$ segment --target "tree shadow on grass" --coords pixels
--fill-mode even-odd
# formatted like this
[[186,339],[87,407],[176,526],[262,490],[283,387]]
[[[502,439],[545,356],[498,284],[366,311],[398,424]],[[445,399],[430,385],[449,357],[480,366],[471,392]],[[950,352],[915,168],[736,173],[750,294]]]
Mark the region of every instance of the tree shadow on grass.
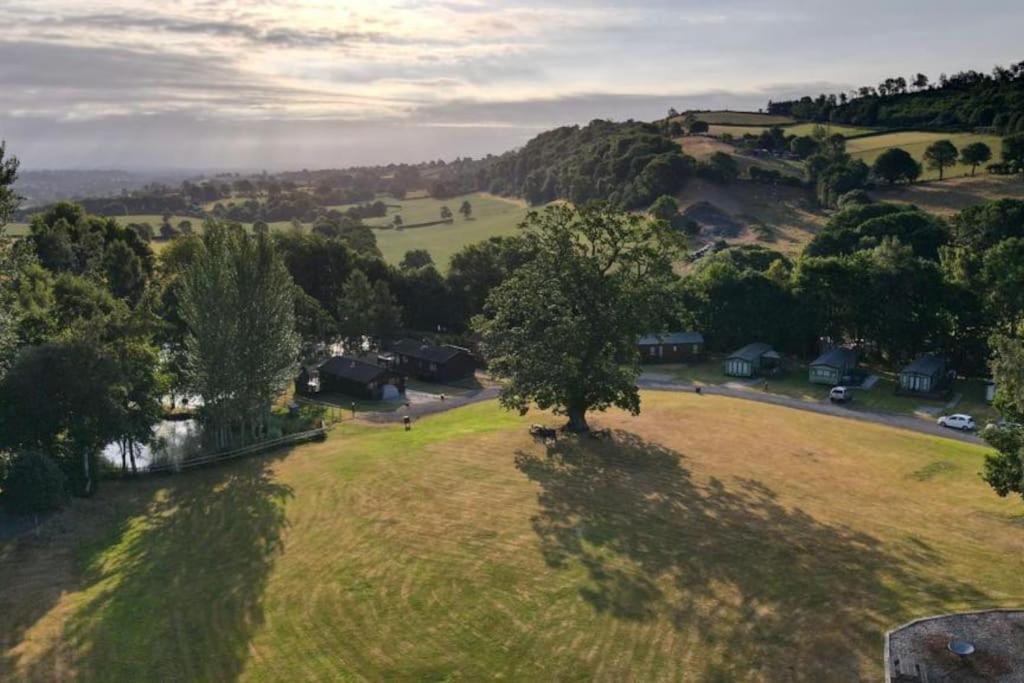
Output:
[[935,557],[922,541],[907,555],[885,548],[879,539],[849,528],[821,523],[802,511],[781,505],[775,492],[754,479],[693,481],[682,454],[619,430],[609,439],[563,439],[543,457],[518,452],[517,467],[540,486],[540,512],[532,519],[546,562],[556,568],[578,563],[587,569],[589,581],[579,594],[597,610],[624,620],[665,619],[677,628],[696,634],[695,647],[703,647],[706,669],[696,679],[739,680],[760,676],[772,680],[857,680],[871,675],[861,670],[860,657],[881,655],[881,634],[915,610],[961,601],[983,601],[987,596],[954,578],[938,583],[917,571]]
[[292,489],[273,480],[270,465],[283,452],[153,481],[135,482],[139,488],[125,492],[117,526],[103,540],[87,547],[75,590],[85,591],[86,597],[65,621],[61,642],[20,670],[31,679],[47,679],[69,662],[76,678],[84,680],[236,680],[247,660],[250,639],[263,620],[262,597],[267,578],[281,547],[281,535],[286,523],[284,507]]

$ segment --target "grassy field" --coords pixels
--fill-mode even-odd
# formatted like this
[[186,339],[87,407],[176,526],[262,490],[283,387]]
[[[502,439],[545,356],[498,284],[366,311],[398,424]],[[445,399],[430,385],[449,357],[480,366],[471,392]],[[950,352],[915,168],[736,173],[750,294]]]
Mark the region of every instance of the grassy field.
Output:
[[685,112],[674,120],[684,121],[691,114],[696,119],[712,125],[717,124],[724,124],[738,126],[763,126],[782,125],[794,123],[794,119],[788,116],[773,115],[756,112],[728,111],[696,111],[692,112]]
[[922,183],[911,185],[900,185],[893,187],[879,187],[870,192],[875,200],[915,205],[927,211],[946,216],[954,214],[970,206],[1002,198],[1024,200],[1024,180],[1019,176],[993,176],[980,172],[975,178],[968,176],[948,179],[941,182]]
[[550,452],[527,436],[526,424],[545,416],[517,417],[488,402],[417,422],[413,430],[345,423],[325,443],[169,478],[108,484],[97,499],[80,502],[46,525],[39,538],[0,546],[0,679],[111,681],[164,680],[567,680],[852,681],[881,679],[882,632],[913,617],[967,608],[1019,605],[1023,599],[1021,502],[999,499],[977,476],[984,449],[969,444],[722,397],[645,393],[640,418],[614,412],[593,421],[613,430],[611,440],[564,439]]
[[[390,224],[396,214],[401,215],[405,225],[439,220],[441,206],[448,206],[454,215],[453,223],[406,229],[384,229],[375,231],[378,243],[386,261],[397,264],[408,250],[421,248],[429,251],[440,270],[446,270],[451,256],[466,245],[487,239],[492,236],[513,235],[529,210],[523,202],[482,193],[476,193],[445,200],[425,198],[401,200],[388,200],[388,204],[397,204],[402,208],[389,208],[387,217],[366,219],[366,224],[373,226]],[[469,200],[473,210],[471,220],[465,220],[457,211],[464,200]]]
[[[997,136],[966,133],[938,133],[918,131],[891,133],[860,138],[848,141],[847,150],[853,157],[863,159],[870,166],[881,153],[890,148],[897,147],[904,149],[918,161],[923,163],[923,156],[928,146],[938,140],[948,139],[959,149],[973,142],[983,142],[991,148],[993,153],[993,161],[997,161],[1000,157],[1002,147],[1001,138]],[[945,169],[945,177],[950,178],[968,175],[971,167],[959,164]],[[932,180],[938,178],[938,172],[924,167],[920,180]]]
[[838,124],[831,124],[831,125],[812,123],[801,123],[785,128],[787,134],[801,136],[811,135],[816,127],[822,125],[830,135],[839,134],[848,138],[852,136],[862,135],[874,132],[875,129]]
[[[961,394],[961,401],[951,411],[943,411],[946,400],[929,400],[895,394],[899,374],[887,369],[867,368],[880,379],[871,389],[855,390],[855,398],[851,409],[918,417],[930,420],[935,419],[926,409],[939,412],[968,412],[980,425],[999,416],[985,400],[985,383],[978,379],[961,379],[956,382],[954,394]],[[725,355],[711,353],[705,362],[681,365],[671,364],[645,366],[649,372],[665,374],[684,382],[705,385],[720,385],[725,384],[758,392],[764,392],[764,378],[750,381],[725,375],[723,370]],[[789,361],[783,374],[768,379],[768,392],[810,402],[827,402],[830,387],[812,384],[808,380],[808,368],[806,363]]]
[[[753,135],[759,135],[771,127],[764,125],[730,125],[716,124],[709,127],[709,134],[718,137],[724,134],[732,134],[736,139],[748,134]],[[831,134],[840,134],[846,137],[870,133],[873,129],[839,125],[833,125],[826,128]],[[787,135],[809,136],[819,124],[811,123],[801,123],[782,126]]]
[[[476,193],[447,200],[438,200],[420,195],[404,200],[384,199],[389,204],[398,205],[402,208],[389,208],[387,217],[366,219],[366,224],[373,226],[389,225],[395,214],[400,214],[405,224],[411,224],[439,220],[441,206],[447,205],[455,215],[454,223],[449,224],[399,230],[382,229],[375,232],[380,249],[388,262],[397,264],[408,250],[422,248],[429,250],[440,270],[446,271],[450,256],[468,244],[484,240],[492,236],[514,235],[528,210],[523,201],[502,198],[484,193]],[[163,219],[158,215],[133,215],[116,217],[122,224],[134,222],[148,222],[157,232]],[[28,226],[24,224],[9,224],[5,230],[6,235],[16,237],[27,234]],[[465,221],[457,211],[462,202],[468,199],[473,207],[472,219]],[[175,215],[171,221],[175,225],[182,220],[190,220],[196,228],[201,227],[203,220]],[[271,230],[291,229],[291,221],[269,223]],[[167,243],[156,241],[152,243],[153,250],[159,252]],[[248,229],[252,224],[243,224]]]

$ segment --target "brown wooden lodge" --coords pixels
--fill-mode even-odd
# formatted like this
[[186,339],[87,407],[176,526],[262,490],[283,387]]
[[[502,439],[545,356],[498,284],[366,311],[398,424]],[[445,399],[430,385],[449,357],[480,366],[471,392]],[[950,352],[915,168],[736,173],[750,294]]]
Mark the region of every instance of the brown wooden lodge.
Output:
[[314,396],[318,394],[342,394],[368,400],[381,400],[389,397],[387,387],[392,385],[399,395],[405,392],[405,379],[402,374],[392,369],[347,356],[335,356],[312,366],[304,367],[295,381],[296,394],[307,396]]
[[428,382],[449,383],[469,378],[474,375],[477,365],[476,360],[468,349],[452,345],[438,346],[410,339],[403,339],[395,344],[391,350],[395,358],[393,367],[396,371]]
[[637,345],[642,363],[672,363],[685,362],[699,359],[704,355],[705,343],[703,336],[700,332],[684,331],[686,332],[669,332],[645,335],[638,340]]

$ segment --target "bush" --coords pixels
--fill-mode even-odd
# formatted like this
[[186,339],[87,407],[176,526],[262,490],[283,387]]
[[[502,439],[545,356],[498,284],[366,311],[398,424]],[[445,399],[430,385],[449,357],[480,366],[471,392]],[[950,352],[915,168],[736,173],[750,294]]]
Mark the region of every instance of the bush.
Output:
[[851,206],[872,204],[872,201],[869,195],[863,189],[856,189],[845,193],[838,199],[837,208],[842,209]]
[[0,498],[5,509],[12,513],[21,514],[36,513],[59,509],[67,501],[66,478],[59,466],[49,457],[40,453],[26,452],[14,456],[9,463]]

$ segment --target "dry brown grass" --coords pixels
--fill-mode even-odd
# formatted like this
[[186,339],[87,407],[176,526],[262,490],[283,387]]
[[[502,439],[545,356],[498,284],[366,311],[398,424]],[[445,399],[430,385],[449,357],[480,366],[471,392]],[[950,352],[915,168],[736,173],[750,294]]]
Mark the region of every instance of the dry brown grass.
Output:
[[82,680],[351,680],[472,680],[497,677],[515,680],[878,680],[881,672],[881,633],[920,614],[970,607],[1019,604],[1024,597],[1019,502],[998,499],[977,477],[983,449],[968,444],[724,397],[646,393],[641,417],[612,412],[593,420],[614,435],[609,439],[564,439],[550,452],[527,436],[526,424],[548,416],[515,417],[484,403],[421,421],[407,434],[401,428],[346,424],[327,441],[271,457],[171,478],[108,486],[99,500],[81,501],[52,523],[44,541],[4,548],[0,560],[0,677],[48,680],[73,672]]
[[876,200],[898,203],[914,204],[927,211],[941,215],[952,215],[967,207],[1002,198],[1024,200],[1024,181],[1020,177],[1006,176],[979,175],[974,177],[962,177],[945,180],[889,188],[881,187],[871,193]]

